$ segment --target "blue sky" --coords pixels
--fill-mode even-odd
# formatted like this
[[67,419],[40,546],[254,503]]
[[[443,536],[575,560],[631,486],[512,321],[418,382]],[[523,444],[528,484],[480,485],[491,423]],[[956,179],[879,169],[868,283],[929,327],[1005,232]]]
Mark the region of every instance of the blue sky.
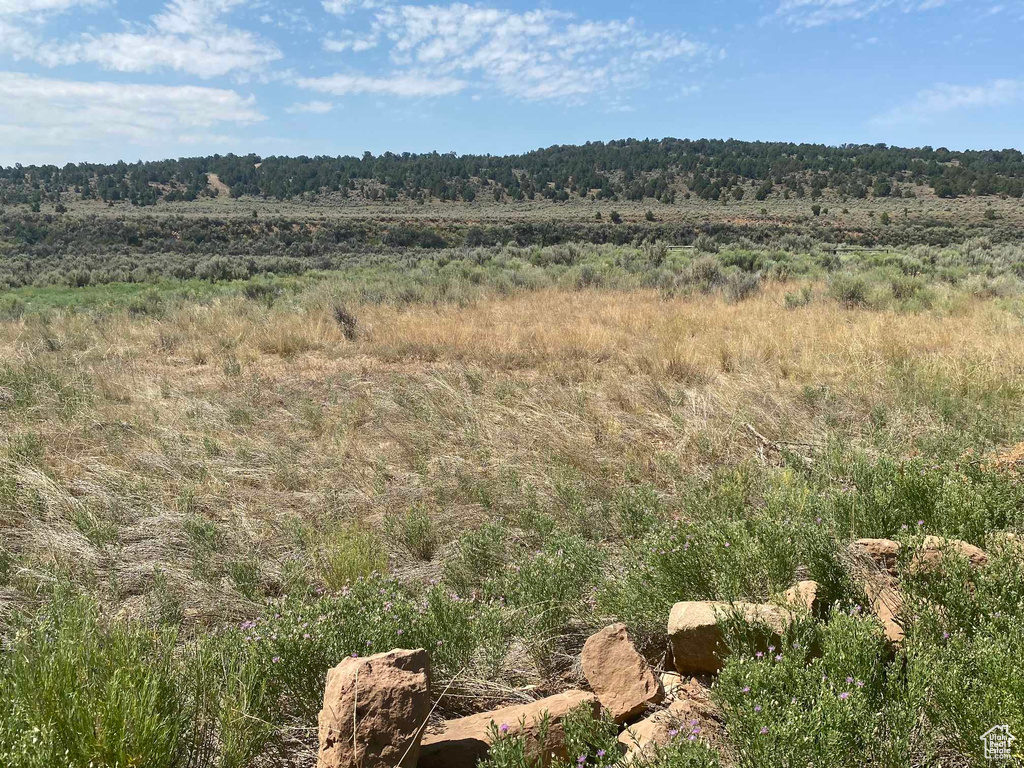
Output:
[[0,164],[151,159],[228,152],[270,154],[360,154],[364,151],[519,152],[547,145],[631,137],[727,138],[988,148],[1024,147],[1024,0],[624,0],[490,0],[474,3],[409,0],[0,0]]

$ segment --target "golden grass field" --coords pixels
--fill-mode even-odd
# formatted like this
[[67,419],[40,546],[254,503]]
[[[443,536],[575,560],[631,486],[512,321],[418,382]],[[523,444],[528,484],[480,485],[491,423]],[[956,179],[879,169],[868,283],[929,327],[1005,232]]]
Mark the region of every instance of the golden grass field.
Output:
[[[422,504],[450,535],[478,524],[502,506],[502,490],[513,478],[555,501],[568,478],[599,499],[630,478],[671,494],[688,478],[747,461],[774,461],[779,442],[812,459],[837,432],[866,449],[892,443],[913,454],[915,442],[944,429],[928,394],[938,387],[978,402],[1020,385],[1024,364],[1021,320],[991,300],[952,297],[943,310],[912,313],[846,308],[823,297],[800,309],[786,309],[782,297],[793,285],[769,284],[758,297],[732,304],[716,294],[670,298],[648,291],[546,290],[507,297],[488,296],[460,305],[348,306],[359,322],[355,340],[348,340],[332,317],[329,282],[272,309],[240,298],[181,305],[159,319],[60,314],[44,322],[34,319],[0,324],[0,368],[27,375],[31,401],[20,408],[10,381],[0,384],[0,412],[8,469],[40,498],[0,524],[19,568],[4,591],[4,611],[31,604],[44,584],[66,575],[103,593],[106,604],[128,613],[151,610],[155,578],[193,626],[248,616],[251,601],[228,575],[245,563],[254,567],[261,591],[273,595],[298,571],[331,582],[324,533],[348,519],[378,525],[387,514]],[[217,542],[201,569],[189,525],[197,518],[213,523]],[[407,555],[392,551],[393,566],[403,571]]]

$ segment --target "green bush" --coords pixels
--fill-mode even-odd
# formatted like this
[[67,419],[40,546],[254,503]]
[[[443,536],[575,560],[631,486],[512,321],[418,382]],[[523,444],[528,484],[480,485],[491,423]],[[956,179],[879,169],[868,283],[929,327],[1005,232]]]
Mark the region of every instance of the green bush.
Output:
[[374,530],[349,522],[341,522],[317,535],[314,543],[315,551],[314,555],[320,577],[330,589],[337,590],[357,580],[386,570],[388,563],[387,554],[378,535]]
[[464,671],[469,678],[495,674],[512,636],[504,622],[504,609],[500,603],[461,598],[442,586],[435,586],[419,597],[393,579],[376,576],[357,581],[333,594],[323,594],[315,599],[292,599],[230,631],[231,642],[244,648],[285,714],[307,723],[314,721],[321,704],[326,671],[351,655],[371,655],[399,647],[428,648],[435,681],[445,681]]
[[131,623],[101,620],[95,603],[62,590],[49,606],[14,632],[0,660],[0,764],[14,768],[90,768],[94,766],[152,766],[156,768],[181,768],[247,765],[265,746],[273,734],[262,683],[251,666],[227,646],[191,644],[181,649],[174,634]]
[[727,299],[733,303],[737,303],[750,298],[758,294],[762,287],[760,275],[755,273],[744,272],[740,272],[729,275],[725,285],[725,294]]
[[868,304],[870,293],[870,284],[864,276],[841,273],[833,276],[829,281],[828,290],[830,297],[847,307],[852,308],[863,307]]
[[9,295],[0,295],[0,321],[15,321],[21,319],[25,314],[27,307],[25,301],[17,296]]
[[429,561],[433,559],[443,539],[437,525],[427,510],[421,507],[414,507],[404,513],[386,515],[384,519],[384,531],[387,536],[404,547],[409,553],[422,560]]
[[740,766],[752,768],[767,766],[905,766],[916,714],[905,705],[906,696],[895,673],[887,676],[887,647],[878,624],[854,607],[849,613],[835,611],[829,624],[803,623],[792,627],[776,648],[770,645],[765,653],[756,647],[734,648],[712,692],[726,715],[730,738],[736,749]]

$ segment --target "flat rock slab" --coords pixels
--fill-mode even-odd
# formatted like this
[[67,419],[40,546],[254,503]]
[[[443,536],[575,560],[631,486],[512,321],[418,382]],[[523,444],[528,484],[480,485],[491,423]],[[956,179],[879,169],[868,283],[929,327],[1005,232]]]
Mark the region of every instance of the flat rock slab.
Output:
[[628,722],[644,711],[648,705],[660,703],[664,698],[663,687],[646,660],[636,649],[628,634],[626,624],[617,623],[609,626],[589,637],[584,646],[581,657],[583,670],[588,682],[602,704],[617,724]]
[[964,541],[933,536],[926,536],[921,549],[914,557],[910,565],[912,571],[928,572],[938,568],[946,556],[966,558],[973,567],[982,567],[988,564],[989,558],[986,552],[979,548]]
[[318,717],[320,745],[317,762],[318,768],[414,768],[418,762],[421,729],[430,711],[429,655],[422,650],[397,650],[363,658],[347,658],[328,672],[323,708]]
[[[478,761],[486,756],[493,737],[492,724],[500,729],[506,725],[508,735],[525,734],[530,751],[535,755],[561,754],[564,750],[564,734],[560,723],[566,715],[582,706],[588,707],[595,717],[599,715],[600,705],[595,693],[574,690],[539,700],[524,705],[513,706],[445,722],[440,730],[423,736],[418,768],[475,768]],[[546,712],[548,716],[549,729],[545,743],[540,742],[541,725]]]

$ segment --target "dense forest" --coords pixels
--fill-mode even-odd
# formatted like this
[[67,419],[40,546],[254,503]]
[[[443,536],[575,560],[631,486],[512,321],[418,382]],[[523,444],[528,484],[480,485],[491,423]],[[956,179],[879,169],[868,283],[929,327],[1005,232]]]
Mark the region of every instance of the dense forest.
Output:
[[256,196],[281,200],[327,192],[376,200],[437,200],[472,201],[485,194],[497,202],[542,198],[565,201],[572,196],[591,199],[675,202],[677,196],[719,199],[819,198],[828,193],[843,199],[874,197],[914,197],[914,188],[927,187],[940,197],[1001,195],[1018,198],[1024,196],[1024,154],[1016,150],[958,152],[928,147],[909,149],[879,145],[825,145],[707,140],[627,140],[552,147],[519,155],[393,154],[334,157],[268,157],[227,155],[153,162],[0,167],[0,204],[28,204],[36,211],[43,202],[61,207],[67,199],[95,198],[110,202],[125,201],[141,206],[214,194],[207,175],[214,173],[234,197]]

